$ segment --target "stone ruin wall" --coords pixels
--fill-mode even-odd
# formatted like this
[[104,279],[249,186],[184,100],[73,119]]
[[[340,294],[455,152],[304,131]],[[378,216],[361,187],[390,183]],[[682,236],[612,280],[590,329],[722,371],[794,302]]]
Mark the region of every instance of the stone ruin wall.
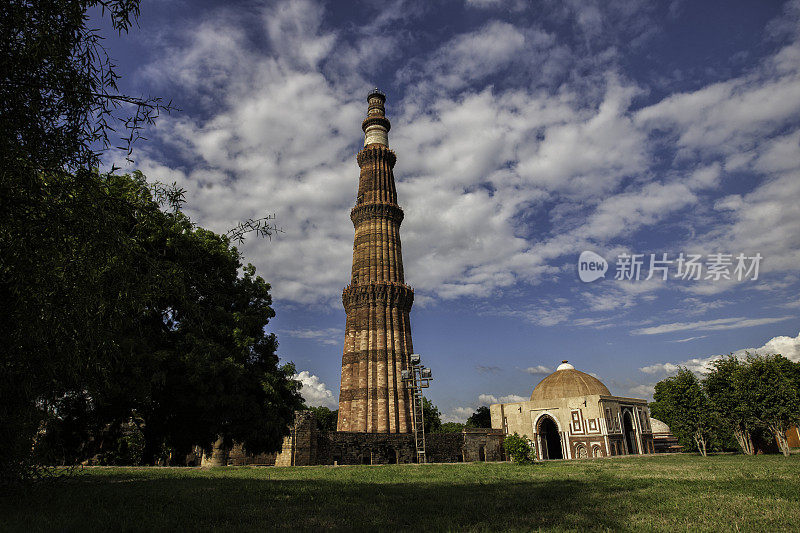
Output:
[[[216,443],[212,455],[203,457],[202,466],[246,465],[288,466],[416,463],[416,452],[413,433],[406,434],[319,431],[312,411],[297,412],[294,425],[290,431],[290,435],[284,438],[281,451],[270,454],[249,455],[238,443],[230,450],[223,449],[220,442]],[[480,461],[499,461],[506,460],[502,445],[504,436],[500,430],[470,428],[458,433],[434,433],[426,436],[426,450],[428,463],[449,463]]]

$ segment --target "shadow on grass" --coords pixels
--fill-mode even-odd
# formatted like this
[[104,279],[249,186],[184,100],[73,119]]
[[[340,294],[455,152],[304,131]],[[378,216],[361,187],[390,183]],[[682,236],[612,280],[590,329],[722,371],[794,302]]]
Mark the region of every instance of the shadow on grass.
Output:
[[171,479],[135,479],[108,480],[104,483],[70,482],[47,488],[37,487],[17,498],[14,508],[4,510],[7,528],[23,530],[69,530],[260,529],[414,530],[525,529],[547,528],[568,529],[623,529],[632,489],[571,480],[461,484],[424,483],[361,483],[312,480],[279,480],[223,478]]
[[[37,486],[0,502],[1,530],[47,530],[70,531],[97,530],[369,530],[526,530],[537,529],[574,530],[631,530],[631,515],[657,510],[668,514],[663,523],[649,523],[649,529],[667,529],[671,521],[688,522],[678,509],[677,516],[668,515],[673,503],[724,490],[723,483],[668,482],[656,480],[620,479],[590,467],[581,473],[584,480],[561,475],[559,479],[506,480],[497,478],[441,481],[402,480],[377,483],[350,479],[266,479],[268,472],[251,477],[219,476],[126,475],[90,476],[54,485]],[[765,488],[752,486],[754,494]]]

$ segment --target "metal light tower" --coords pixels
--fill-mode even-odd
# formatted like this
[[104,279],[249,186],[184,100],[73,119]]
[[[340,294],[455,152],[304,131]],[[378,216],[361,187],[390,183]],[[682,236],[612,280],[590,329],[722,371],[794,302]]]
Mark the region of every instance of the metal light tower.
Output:
[[432,380],[432,374],[430,369],[423,366],[419,354],[410,354],[410,369],[401,371],[401,379],[407,383],[412,393],[412,414],[418,463],[426,463],[426,456],[424,425],[423,402],[422,388],[428,388],[430,380]]

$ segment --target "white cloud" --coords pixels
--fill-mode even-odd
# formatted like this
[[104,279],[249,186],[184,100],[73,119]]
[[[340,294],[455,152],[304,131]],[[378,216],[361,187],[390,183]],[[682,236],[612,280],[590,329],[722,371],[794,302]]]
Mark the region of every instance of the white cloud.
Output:
[[650,400],[652,399],[654,391],[654,384],[642,384],[634,386],[627,389],[630,398],[631,397],[642,398]]
[[313,340],[325,345],[338,345],[343,343],[344,333],[340,328],[332,328],[322,329],[320,330],[307,328],[305,329],[295,329],[282,331],[287,335],[295,338]]
[[500,403],[509,403],[526,401],[528,398],[523,397],[518,395],[508,395],[499,397],[489,394],[480,394],[478,398],[478,404],[488,406],[488,405]]
[[746,351],[763,355],[770,354],[780,354],[789,359],[795,362],[800,362],[800,332],[796,337],[782,336],[775,337],[766,342],[762,347],[748,350],[740,350],[737,354]]
[[567,321],[574,311],[571,307],[562,305],[556,306],[550,306],[548,302],[542,302],[537,306],[532,306],[522,309],[518,308],[514,309],[506,308],[508,309],[493,310],[487,313],[495,315],[518,318],[542,326],[553,326]]
[[452,89],[460,88],[482,79],[488,75],[501,69],[516,56],[526,42],[522,32],[510,24],[497,21],[490,21],[477,31],[457,36],[437,51],[424,68],[425,72],[434,76],[427,81]]
[[696,358],[687,360],[679,364],[669,363],[661,363],[650,365],[640,368],[640,371],[648,374],[667,373],[673,373],[678,371],[681,366],[686,367],[695,372],[705,372],[709,367],[709,363],[721,356],[713,356],[713,358],[708,358],[704,359]]
[[553,372],[552,369],[544,365],[537,365],[529,367],[524,369],[524,372],[534,375],[538,375],[549,374]]
[[744,317],[736,317],[690,322],[683,322],[664,324],[633,330],[631,333],[635,335],[650,335],[690,330],[711,331],[715,331],[744,328],[785,321],[795,318],[794,316],[777,317],[752,319]]
[[477,399],[477,402],[469,406],[458,406],[451,409],[446,413],[442,413],[442,422],[452,422],[465,423],[468,418],[481,406],[489,406],[498,403],[509,403],[525,401],[529,398],[516,395],[507,395],[499,397],[491,394],[480,394]]
[[[393,125],[390,142],[398,155],[396,174],[399,200],[407,215],[401,230],[407,279],[417,290],[418,302],[468,296],[485,297],[519,283],[540,283],[562,275],[563,256],[614,245],[645,228],[655,227],[684,209],[715,205],[722,224],[693,239],[702,245],[764,255],[764,272],[794,269],[800,260],[800,208],[800,176],[795,154],[800,131],[783,131],[800,109],[797,66],[788,46],[758,71],[695,91],[673,95],[635,112],[631,104],[646,91],[621,75],[611,55],[593,54],[591,65],[543,29],[494,20],[458,35],[405,64],[397,78],[405,96],[388,102]],[[358,173],[355,161],[368,86],[365,70],[398,53],[399,33],[381,40],[382,31],[404,17],[401,5],[350,33],[326,28],[324,7],[311,1],[278,3],[262,12],[260,31],[268,38],[267,49],[250,46],[246,32],[230,13],[184,32],[160,60],[145,70],[152,79],[172,80],[200,102],[209,117],[162,117],[155,134],[190,167],[165,168],[161,155],[146,147],[138,166],[153,179],[176,182],[187,189],[188,212],[201,225],[222,233],[243,219],[273,212],[285,232],[269,242],[248,241],[240,249],[272,285],[275,298],[302,303],[339,305],[340,290],[348,281],[354,232],[347,215],[353,203]],[[569,3],[559,15],[574,22],[590,39],[601,39],[609,24],[626,24],[640,33],[648,8],[642,3]],[[661,286],[637,284],[585,293],[591,311],[626,309],[648,299]],[[717,190],[735,163],[768,177],[752,190],[712,203],[702,196]],[[540,82],[519,83],[514,87],[488,85],[488,77],[525,71],[559,80],[558,91],[539,90]],[[518,317],[540,325],[559,325],[573,316],[569,305],[527,310]],[[662,144],[678,150],[677,166],[690,169],[685,175],[654,179]],[[533,232],[528,217],[547,208],[550,226]],[[705,284],[691,289],[701,296],[725,290],[728,286]],[[664,128],[675,138],[651,138]],[[567,76],[579,63],[580,76]]]
[[441,416],[443,422],[448,422],[465,423],[468,418],[475,412],[476,408],[474,407],[468,407],[460,406],[452,408],[448,413],[442,413],[442,418]]
[[318,376],[312,374],[308,371],[303,371],[294,375],[293,379],[302,382],[302,387],[300,393],[308,406],[324,406],[334,410],[338,408],[338,402],[331,390],[327,388],[326,384],[320,381]]
[[669,341],[669,342],[680,343],[690,342],[691,341],[700,339],[705,338],[708,336],[706,335],[702,335],[698,336],[694,336],[686,338]]
[[[761,355],[780,354],[793,361],[800,362],[800,332],[796,337],[780,336],[774,337],[766,342],[763,346],[756,348],[743,348],[732,353],[737,357],[744,357],[746,353]],[[685,367],[696,373],[705,373],[710,370],[712,362],[723,357],[723,355],[713,355],[706,357],[689,359],[679,363],[659,363],[640,368],[641,371],[647,374],[671,374],[677,372],[680,367]]]

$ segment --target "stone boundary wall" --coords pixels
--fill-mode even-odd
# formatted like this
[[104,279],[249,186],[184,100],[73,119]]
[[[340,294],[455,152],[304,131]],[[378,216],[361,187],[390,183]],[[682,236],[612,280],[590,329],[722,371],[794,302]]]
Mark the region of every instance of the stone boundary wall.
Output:
[[350,432],[321,432],[318,439],[318,453],[315,464],[338,464],[343,465],[366,464],[392,464],[416,462],[416,451],[413,434],[389,434]]
[[[203,466],[242,465],[297,466],[322,465],[389,464],[415,463],[417,459],[413,433],[376,433],[319,431],[312,411],[300,411],[295,414],[295,423],[290,430],[290,434],[284,438],[281,451],[276,453],[253,455],[247,453],[238,443],[229,450],[222,449],[221,440],[216,443],[211,457],[203,457]],[[426,435],[426,445],[427,461],[433,463],[485,461],[501,461],[506,459],[502,445],[504,436],[501,430],[470,428],[458,433],[435,433]]]

